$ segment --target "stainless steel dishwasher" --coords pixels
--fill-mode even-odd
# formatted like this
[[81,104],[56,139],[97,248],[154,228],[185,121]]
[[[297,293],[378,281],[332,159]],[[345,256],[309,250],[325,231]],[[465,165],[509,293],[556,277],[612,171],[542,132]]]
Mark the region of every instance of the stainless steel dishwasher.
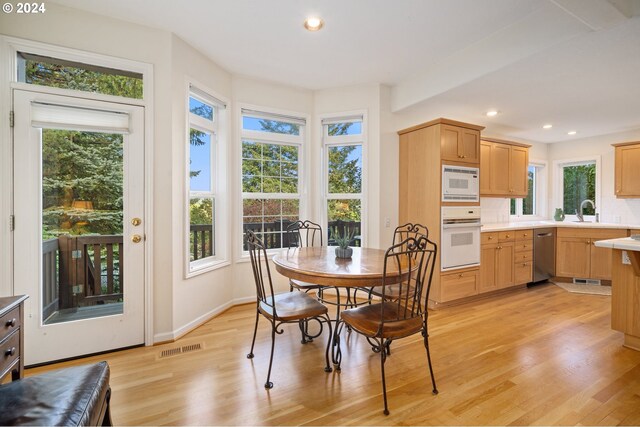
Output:
[[541,228],[537,229],[534,229],[534,249],[533,260],[534,264],[533,269],[533,283],[542,282],[555,276],[555,228]]

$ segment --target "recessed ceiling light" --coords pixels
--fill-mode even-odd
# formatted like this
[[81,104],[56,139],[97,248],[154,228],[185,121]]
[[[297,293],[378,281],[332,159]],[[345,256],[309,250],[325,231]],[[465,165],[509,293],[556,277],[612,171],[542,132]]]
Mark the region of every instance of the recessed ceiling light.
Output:
[[545,124],[544,126],[543,124],[543,129],[548,129],[552,128],[552,124]]
[[493,117],[497,115],[498,113],[499,112],[495,110],[491,110],[486,112],[486,116],[491,117]]
[[577,134],[577,131],[570,131],[569,130],[568,135],[573,135]]
[[323,26],[324,25],[324,21],[320,18],[316,17],[308,17],[304,22],[304,26],[307,30],[312,31],[316,31],[320,30]]

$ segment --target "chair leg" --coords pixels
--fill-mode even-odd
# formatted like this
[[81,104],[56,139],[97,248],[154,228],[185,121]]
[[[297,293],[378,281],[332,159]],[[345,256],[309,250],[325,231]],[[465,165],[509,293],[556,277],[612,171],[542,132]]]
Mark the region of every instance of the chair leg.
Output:
[[265,383],[265,389],[269,389],[273,388],[273,383],[269,381],[272,368],[273,359],[275,342],[276,326],[276,325],[272,320],[272,331],[271,335],[272,337],[272,341],[270,359],[268,371],[267,379]]
[[389,415],[388,404],[387,405],[386,383],[384,365],[385,364],[387,355],[384,349],[384,340],[380,338],[378,346],[383,350],[379,351],[381,358],[381,372],[383,392],[384,406],[384,411],[383,411],[385,415]]
[[331,320],[327,313],[326,320],[328,327],[328,332],[327,345],[325,355],[326,364],[325,368],[325,372],[332,372],[332,369],[330,363],[329,355],[331,346],[333,339]]
[[251,359],[254,357],[254,353],[253,353],[257,330],[259,318],[259,312],[260,311],[256,310],[256,317],[252,342],[251,349],[249,353],[247,354],[247,358]]
[[308,321],[304,320],[300,320],[298,323],[300,331],[301,331],[301,344],[306,344],[313,341],[313,339],[309,338],[308,337]]
[[424,344],[426,351],[428,362],[433,389],[432,392],[435,395],[439,394],[437,389],[431,361],[429,345],[428,340],[428,335],[427,330],[425,325],[423,332],[423,336]]

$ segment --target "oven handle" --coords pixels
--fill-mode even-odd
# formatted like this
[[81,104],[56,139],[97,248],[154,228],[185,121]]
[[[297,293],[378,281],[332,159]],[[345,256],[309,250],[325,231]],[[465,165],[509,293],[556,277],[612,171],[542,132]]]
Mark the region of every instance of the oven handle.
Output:
[[466,228],[481,228],[481,224],[477,223],[457,223],[453,224],[444,224],[442,225],[442,229]]

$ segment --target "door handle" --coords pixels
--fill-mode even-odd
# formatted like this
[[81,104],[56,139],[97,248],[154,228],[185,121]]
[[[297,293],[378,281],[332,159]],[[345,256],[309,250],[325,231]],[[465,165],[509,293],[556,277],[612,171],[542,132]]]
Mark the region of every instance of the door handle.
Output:
[[131,237],[131,241],[134,243],[138,243],[142,241],[142,236],[135,234]]
[[131,220],[131,224],[134,226],[139,226],[142,222],[143,221],[139,218],[136,217]]

